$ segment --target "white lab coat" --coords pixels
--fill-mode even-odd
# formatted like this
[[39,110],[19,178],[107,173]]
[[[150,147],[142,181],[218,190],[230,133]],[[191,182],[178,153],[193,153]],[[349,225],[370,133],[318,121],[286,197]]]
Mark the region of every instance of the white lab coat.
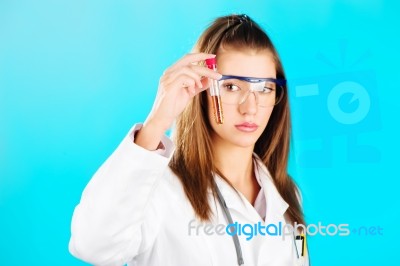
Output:
[[[237,265],[237,258],[232,236],[227,234],[221,235],[206,233],[204,226],[197,229],[198,219],[190,224],[194,227],[189,229],[190,220],[195,219],[195,213],[185,195],[181,183],[168,166],[169,159],[173,151],[173,144],[166,136],[162,140],[165,149],[152,152],[140,147],[133,143],[134,134],[142,125],[136,124],[115,151],[97,171],[84,190],[80,202],[75,209],[72,220],[69,250],[74,256],[94,265],[115,265],[176,266],[199,266],[212,265],[216,266]],[[279,194],[266,168],[256,155],[256,164],[260,167],[256,177],[262,188],[257,198],[257,208],[252,206],[243,195],[239,196],[224,180],[216,176],[216,182],[226,202],[234,222],[256,224],[260,221],[265,223],[261,216],[265,216],[266,224],[285,222],[285,215],[288,205]],[[250,240],[246,240],[246,235],[239,235],[245,266],[288,266],[299,265],[293,237],[288,237],[284,240],[279,236],[255,236]],[[209,201],[214,214],[211,224],[228,224],[218,201],[214,199],[209,192]],[[309,264],[306,256],[305,265]]]

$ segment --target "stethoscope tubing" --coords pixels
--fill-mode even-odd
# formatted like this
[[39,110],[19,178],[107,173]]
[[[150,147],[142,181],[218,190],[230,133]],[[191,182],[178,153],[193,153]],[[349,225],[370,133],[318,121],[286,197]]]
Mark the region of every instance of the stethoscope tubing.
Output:
[[[223,197],[219,189],[217,184],[215,182],[216,191],[218,199],[224,213],[225,217],[227,220],[229,224],[233,224],[233,220],[229,210]],[[233,234],[232,237],[234,242],[237,258],[238,265],[240,266],[244,265],[244,261],[241,247],[239,239],[237,234]],[[300,259],[300,256],[298,252],[295,235],[293,231],[293,239],[296,251],[297,259]],[[308,248],[307,250],[307,255],[308,253]]]

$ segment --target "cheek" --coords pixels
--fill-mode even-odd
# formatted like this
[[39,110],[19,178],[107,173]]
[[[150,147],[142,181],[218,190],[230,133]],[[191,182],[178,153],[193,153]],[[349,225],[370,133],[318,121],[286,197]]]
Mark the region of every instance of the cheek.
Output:
[[258,112],[259,116],[259,123],[265,126],[267,125],[270,117],[272,113],[274,107],[267,107],[269,108],[264,108]]

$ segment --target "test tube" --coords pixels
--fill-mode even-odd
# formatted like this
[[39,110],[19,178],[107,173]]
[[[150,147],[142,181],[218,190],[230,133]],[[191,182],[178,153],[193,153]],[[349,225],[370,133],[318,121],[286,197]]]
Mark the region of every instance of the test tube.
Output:
[[[220,94],[219,88],[218,81],[213,79],[209,79],[210,83],[210,93],[212,100],[215,120],[217,124],[223,124],[223,113]],[[205,60],[205,62],[208,68],[214,71],[217,71],[216,64],[216,58],[210,58]]]

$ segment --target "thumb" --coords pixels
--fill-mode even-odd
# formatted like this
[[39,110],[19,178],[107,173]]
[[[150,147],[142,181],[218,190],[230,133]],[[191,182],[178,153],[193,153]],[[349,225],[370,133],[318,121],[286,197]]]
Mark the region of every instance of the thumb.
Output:
[[209,79],[205,77],[203,77],[200,82],[201,82],[202,86],[201,88],[200,88],[196,86],[196,94],[197,94],[208,89],[210,85]]
[[208,89],[210,85],[209,79],[205,77],[203,77],[201,81],[202,85],[203,88]]

